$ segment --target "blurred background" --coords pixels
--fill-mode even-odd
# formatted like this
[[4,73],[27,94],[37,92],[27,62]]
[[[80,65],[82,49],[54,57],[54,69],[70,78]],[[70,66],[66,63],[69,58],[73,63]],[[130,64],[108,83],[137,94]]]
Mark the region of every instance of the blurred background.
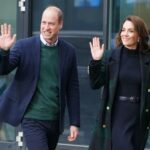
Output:
[[[63,10],[64,14],[64,27],[60,33],[60,37],[62,37],[76,46],[77,59],[80,84],[81,104],[81,125],[79,138],[74,143],[68,143],[66,138],[69,132],[68,127],[68,117],[66,112],[66,117],[65,130],[63,134],[60,138],[57,150],[87,150],[95,123],[96,115],[100,104],[99,100],[100,94],[100,90],[92,90],[89,85],[89,80],[87,71],[87,67],[91,59],[90,51],[89,46],[89,42],[93,36],[99,36],[104,44],[106,49],[110,49],[114,47],[115,43],[114,41],[116,34],[119,30],[120,24],[126,16],[131,15],[137,15],[143,18],[150,29],[150,0],[41,0],[0,0],[0,24],[4,23],[8,23],[12,24],[13,29],[13,33],[17,33],[17,39],[23,38],[38,34],[40,26],[41,15],[44,9],[49,5],[55,5],[59,7]],[[0,150],[25,150],[26,146],[23,140],[23,137],[20,126],[15,128],[7,124],[0,122]],[[9,85],[13,76],[14,72],[6,76],[0,76],[0,93],[2,93]],[[147,143],[147,148],[144,150],[150,150],[150,138]]]

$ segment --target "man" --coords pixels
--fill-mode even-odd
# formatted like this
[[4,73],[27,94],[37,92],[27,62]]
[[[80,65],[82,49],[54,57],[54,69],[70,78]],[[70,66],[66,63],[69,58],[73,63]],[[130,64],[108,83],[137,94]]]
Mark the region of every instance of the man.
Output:
[[58,34],[63,25],[63,15],[61,10],[57,7],[53,6],[49,6],[44,10],[41,21],[40,35],[20,40],[12,47],[12,46],[15,41],[15,35],[11,37],[11,26],[6,24],[1,25],[0,48],[1,49],[0,56],[0,75],[7,74],[16,68],[17,68],[14,78],[10,86],[3,94],[0,99],[0,119],[10,124],[15,126],[21,123],[28,149],[29,150],[54,150],[57,144],[60,133],[62,133],[63,129],[65,106],[67,103],[70,123],[70,134],[68,137],[68,141],[73,141],[77,138],[78,132],[78,128],[80,125],[80,120],[79,91],[79,87],[77,69],[75,50],[73,46],[65,41],[59,38]]

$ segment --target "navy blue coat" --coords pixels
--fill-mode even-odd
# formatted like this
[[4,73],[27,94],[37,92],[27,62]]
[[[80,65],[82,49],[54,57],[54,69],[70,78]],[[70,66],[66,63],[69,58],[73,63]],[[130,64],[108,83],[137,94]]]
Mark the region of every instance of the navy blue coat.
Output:
[[[24,114],[28,106],[31,101],[36,88],[40,70],[40,36],[34,36],[29,38],[28,38],[17,41],[13,48],[7,53],[3,54],[1,52],[0,59],[0,74],[3,75],[9,73],[16,68],[16,73],[12,82],[10,85],[0,97],[0,120],[8,123],[14,126],[16,126],[20,124],[24,116]],[[64,131],[63,130],[65,107],[67,103],[69,113],[70,125],[80,126],[80,119],[79,92],[79,88],[77,68],[75,50],[75,48],[70,44],[61,39],[58,40],[59,62],[59,78],[60,82],[59,89],[60,113],[60,132]]]

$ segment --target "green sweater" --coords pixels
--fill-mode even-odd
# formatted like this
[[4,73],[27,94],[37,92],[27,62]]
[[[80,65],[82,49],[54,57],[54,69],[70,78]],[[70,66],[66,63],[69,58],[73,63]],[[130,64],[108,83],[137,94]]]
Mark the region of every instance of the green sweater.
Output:
[[31,118],[43,120],[56,120],[58,119],[59,109],[59,103],[58,99],[59,95],[59,86],[58,67],[58,50],[56,46],[52,47],[44,46],[46,45],[41,44],[41,52],[40,71],[39,78],[36,90],[31,102],[25,114],[25,118]]

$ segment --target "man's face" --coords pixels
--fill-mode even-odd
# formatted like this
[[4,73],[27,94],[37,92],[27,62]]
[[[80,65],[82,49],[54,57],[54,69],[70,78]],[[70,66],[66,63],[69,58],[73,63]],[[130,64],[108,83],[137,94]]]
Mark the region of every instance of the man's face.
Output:
[[49,10],[45,10],[42,16],[41,23],[40,31],[43,36],[43,37],[47,43],[48,42],[49,44],[53,44],[56,40],[59,32],[62,27],[63,23],[59,21],[58,12],[56,10],[50,9]]

